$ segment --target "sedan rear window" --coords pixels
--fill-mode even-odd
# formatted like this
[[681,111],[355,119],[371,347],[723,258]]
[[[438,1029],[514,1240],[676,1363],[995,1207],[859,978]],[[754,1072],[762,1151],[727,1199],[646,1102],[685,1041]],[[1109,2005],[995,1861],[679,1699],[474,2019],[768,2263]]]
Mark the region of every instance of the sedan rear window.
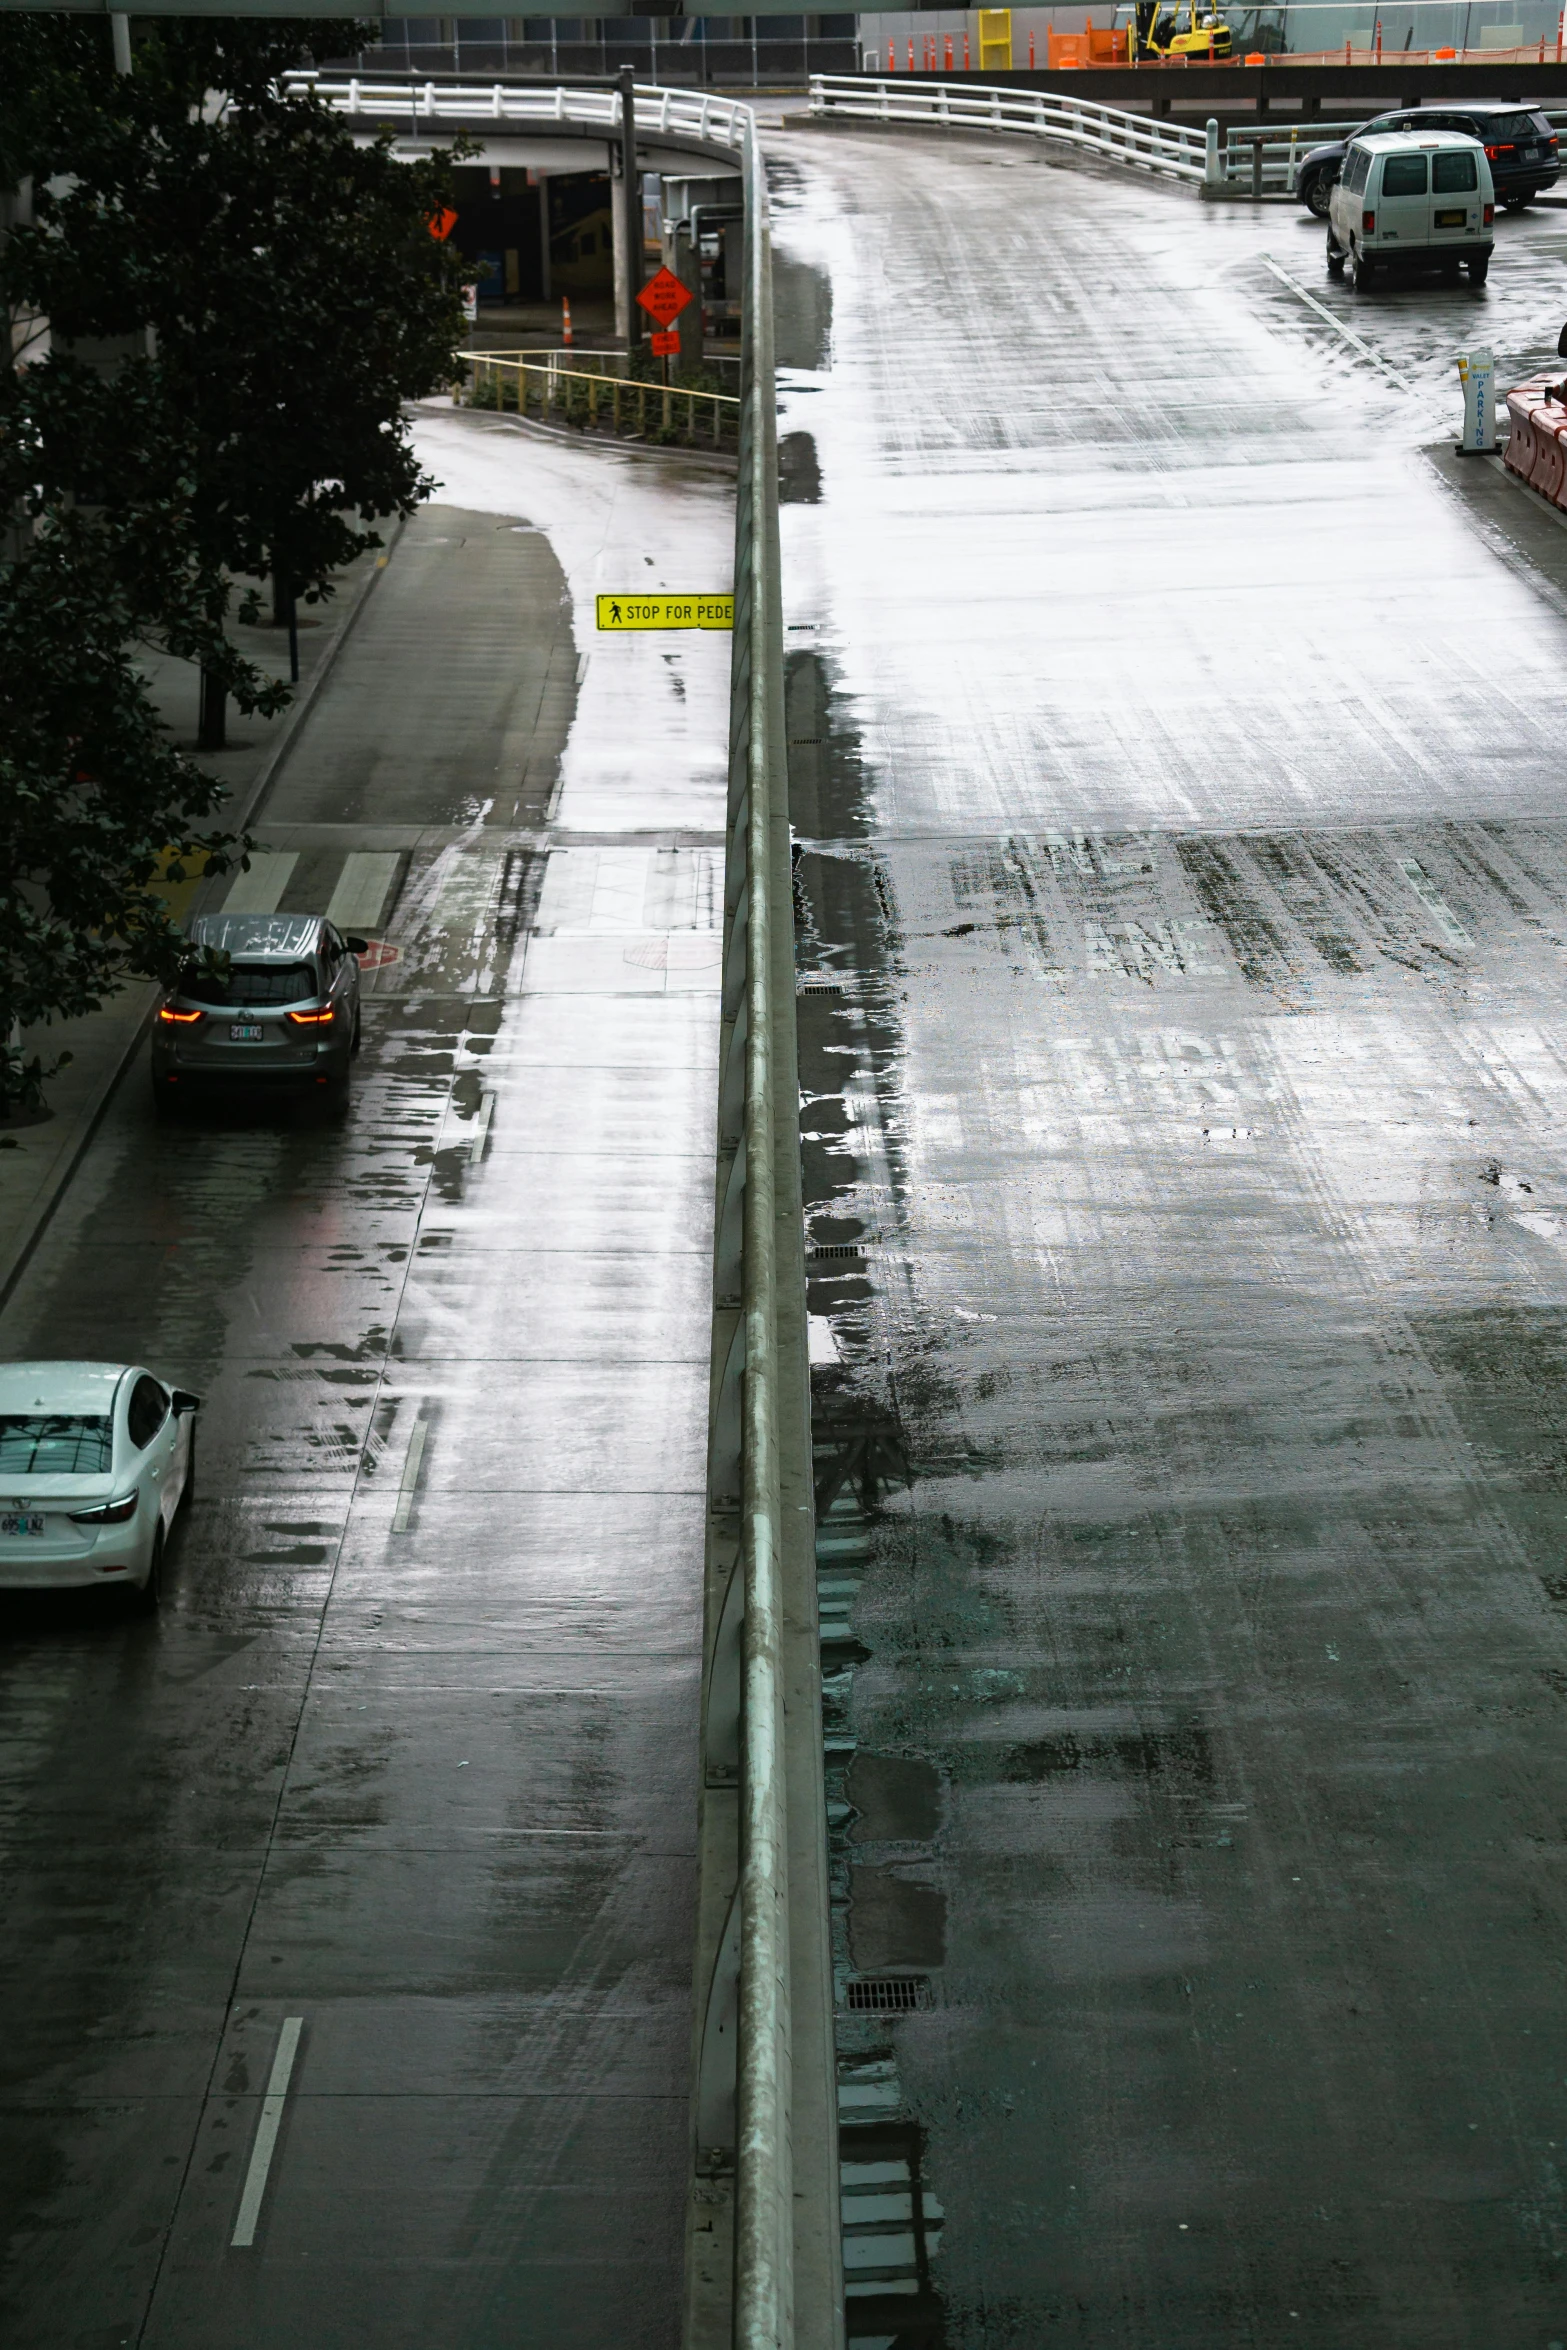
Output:
[[1388,155],[1384,161],[1381,191],[1383,197],[1423,195],[1427,192],[1427,158],[1422,155]]
[[1432,188],[1435,193],[1475,192],[1478,184],[1476,160],[1472,153],[1459,151],[1436,154],[1432,159]]
[[41,1414],[37,1415],[0,1415],[0,1482],[7,1476],[102,1474],[112,1467],[112,1423],[109,1417]]
[[234,962],[226,982],[203,975],[198,969],[187,970],[180,980],[180,993],[193,1002],[216,1007],[256,1007],[292,1004],[317,996],[320,991],[318,977],[310,965],[249,964]]

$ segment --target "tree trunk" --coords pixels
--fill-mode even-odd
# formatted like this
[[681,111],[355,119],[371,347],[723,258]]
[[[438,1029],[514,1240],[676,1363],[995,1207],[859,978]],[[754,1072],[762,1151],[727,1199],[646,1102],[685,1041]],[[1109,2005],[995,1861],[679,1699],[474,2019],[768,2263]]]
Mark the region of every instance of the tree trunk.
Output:
[[212,672],[203,668],[200,679],[199,719],[197,745],[198,750],[213,751],[226,748],[226,688]]

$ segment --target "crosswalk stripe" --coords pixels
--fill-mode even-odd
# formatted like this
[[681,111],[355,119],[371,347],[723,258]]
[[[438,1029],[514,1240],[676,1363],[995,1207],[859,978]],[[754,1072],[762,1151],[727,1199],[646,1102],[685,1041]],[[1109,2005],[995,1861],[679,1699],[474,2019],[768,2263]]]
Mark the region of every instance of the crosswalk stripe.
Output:
[[346,856],[342,870],[327,907],[327,918],[341,929],[374,930],[381,921],[388,894],[395,879],[400,857],[396,852],[351,852]]
[[235,913],[270,914],[276,911],[298,858],[298,852],[251,851],[249,870],[237,872],[224,900],[223,911]]

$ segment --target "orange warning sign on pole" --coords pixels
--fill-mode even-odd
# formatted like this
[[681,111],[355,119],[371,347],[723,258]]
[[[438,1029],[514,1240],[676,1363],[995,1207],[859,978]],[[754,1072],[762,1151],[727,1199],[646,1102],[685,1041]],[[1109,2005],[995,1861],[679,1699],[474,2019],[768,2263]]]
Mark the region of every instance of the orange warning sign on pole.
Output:
[[693,298],[691,291],[666,267],[662,267],[636,296],[637,303],[662,327],[668,329]]
[[432,237],[439,241],[444,241],[450,236],[457,223],[458,215],[454,209],[443,208],[427,217],[427,226]]
[[654,356],[672,356],[678,354],[681,346],[679,329],[675,328],[656,331],[650,336],[650,349]]

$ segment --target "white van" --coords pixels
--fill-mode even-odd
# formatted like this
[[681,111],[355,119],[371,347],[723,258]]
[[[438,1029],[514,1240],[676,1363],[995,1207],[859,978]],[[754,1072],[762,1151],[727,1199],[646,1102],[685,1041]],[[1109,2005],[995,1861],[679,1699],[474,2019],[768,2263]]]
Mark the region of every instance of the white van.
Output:
[[1475,138],[1455,131],[1431,131],[1363,136],[1349,143],[1340,176],[1330,195],[1326,261],[1332,275],[1347,270],[1358,288],[1393,266],[1439,268],[1454,276],[1465,266],[1472,284],[1484,283],[1493,249],[1494,188],[1484,146]]

